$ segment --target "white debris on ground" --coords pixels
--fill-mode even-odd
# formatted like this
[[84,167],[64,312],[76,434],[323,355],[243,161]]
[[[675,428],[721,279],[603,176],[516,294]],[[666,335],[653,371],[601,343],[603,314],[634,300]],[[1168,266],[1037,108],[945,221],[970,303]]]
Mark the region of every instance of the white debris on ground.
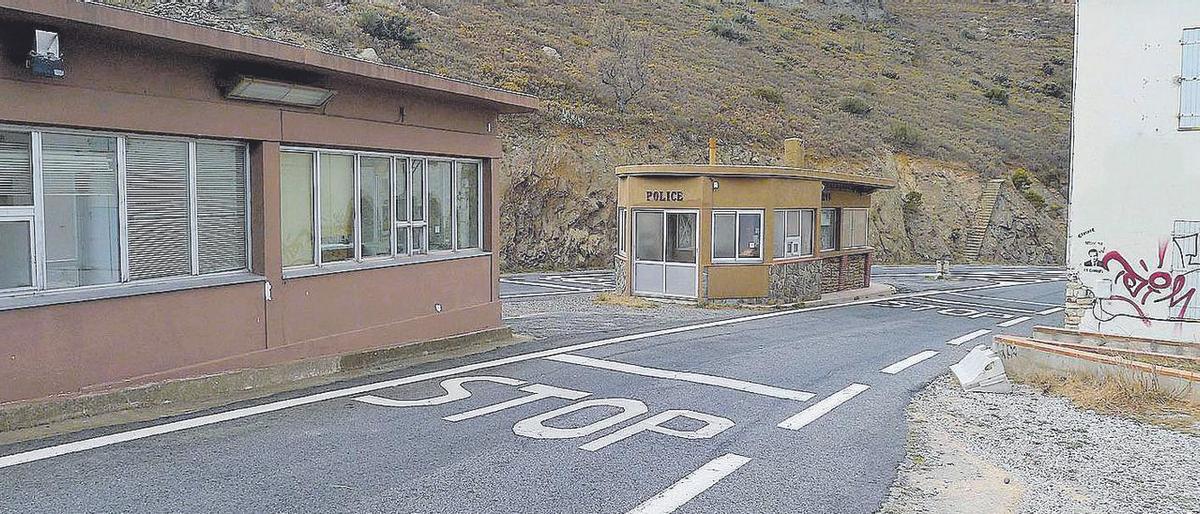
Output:
[[909,430],[907,455],[880,513],[1020,512],[1025,513],[1200,513],[1200,437],[1127,419],[1083,410],[1072,405],[1068,399],[1046,394],[1029,386],[1015,385],[1012,394],[971,393],[962,391],[951,376],[943,376],[917,395],[908,408]]

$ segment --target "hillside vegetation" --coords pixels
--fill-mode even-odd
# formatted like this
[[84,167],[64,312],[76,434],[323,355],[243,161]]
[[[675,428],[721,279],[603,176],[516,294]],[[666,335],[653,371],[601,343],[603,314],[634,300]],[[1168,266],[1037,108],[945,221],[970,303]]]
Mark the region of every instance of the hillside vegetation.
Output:
[[539,114],[506,118],[501,126],[507,154],[502,167],[502,258],[506,269],[591,267],[609,265],[613,247],[615,166],[633,162],[705,162],[707,137],[719,138],[723,162],[778,163],[784,137],[801,137],[819,167],[896,177],[901,187],[880,195],[872,212],[873,236],[881,261],[918,261],[961,254],[984,180],[1016,174],[1021,178],[1005,187],[996,223],[983,249],[983,260],[1050,263],[1062,260],[1071,81],[1072,13],[1061,6],[928,0],[923,2],[866,1],[592,0],[106,0],[110,3],[226,28],[538,95],[547,107]]

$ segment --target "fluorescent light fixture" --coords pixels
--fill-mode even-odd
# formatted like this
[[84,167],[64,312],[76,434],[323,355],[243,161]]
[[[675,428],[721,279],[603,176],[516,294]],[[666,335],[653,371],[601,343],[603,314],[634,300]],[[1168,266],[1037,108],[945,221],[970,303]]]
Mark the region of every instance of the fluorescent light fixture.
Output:
[[227,90],[225,94],[226,98],[315,108],[324,105],[336,92],[329,89],[274,81],[249,77],[239,77],[238,82]]

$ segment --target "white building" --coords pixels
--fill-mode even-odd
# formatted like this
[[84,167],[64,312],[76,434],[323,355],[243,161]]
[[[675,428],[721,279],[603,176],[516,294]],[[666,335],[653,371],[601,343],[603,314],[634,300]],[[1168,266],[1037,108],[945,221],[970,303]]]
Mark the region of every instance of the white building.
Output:
[[1200,230],[1200,0],[1080,0],[1076,6],[1077,26],[1068,262],[1073,279],[1068,289],[1068,327],[1099,333],[1182,341],[1200,341],[1200,251],[1197,234]]

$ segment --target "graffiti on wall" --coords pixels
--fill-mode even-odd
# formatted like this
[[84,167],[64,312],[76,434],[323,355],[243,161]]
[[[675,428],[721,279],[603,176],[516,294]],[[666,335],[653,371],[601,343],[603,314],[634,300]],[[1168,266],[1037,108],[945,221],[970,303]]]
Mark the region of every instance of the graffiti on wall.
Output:
[[1155,322],[1186,323],[1200,323],[1200,300],[1197,296],[1197,289],[1200,285],[1200,222],[1176,221],[1171,237],[1160,244],[1154,257],[1148,263],[1146,259],[1129,257],[1118,250],[1102,252],[1095,246],[1091,247],[1082,266],[1083,271],[1107,274],[1094,289],[1082,293],[1094,299],[1090,303],[1093,316],[1102,323],[1122,318],[1136,319],[1148,326]]

